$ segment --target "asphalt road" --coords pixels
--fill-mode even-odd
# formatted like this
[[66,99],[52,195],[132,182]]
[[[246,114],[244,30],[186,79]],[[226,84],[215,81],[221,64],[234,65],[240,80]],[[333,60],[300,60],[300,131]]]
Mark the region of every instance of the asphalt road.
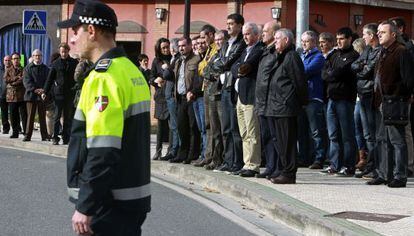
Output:
[[[66,188],[66,180],[65,159],[10,149],[0,148],[0,235],[5,236],[43,235],[41,236],[74,235],[71,228],[71,217],[73,213],[73,205],[67,201]],[[152,182],[152,210],[143,226],[143,235],[236,235],[241,236],[253,234],[233,221],[226,218],[202,204],[162,185]]]

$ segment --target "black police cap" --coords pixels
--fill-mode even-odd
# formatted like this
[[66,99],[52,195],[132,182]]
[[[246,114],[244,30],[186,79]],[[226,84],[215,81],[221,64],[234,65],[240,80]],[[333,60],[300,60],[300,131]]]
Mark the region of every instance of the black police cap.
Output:
[[70,19],[56,23],[59,28],[70,28],[78,25],[85,24],[91,24],[109,28],[117,28],[118,24],[116,15],[113,9],[108,6],[100,1],[94,0],[76,0],[73,11]]

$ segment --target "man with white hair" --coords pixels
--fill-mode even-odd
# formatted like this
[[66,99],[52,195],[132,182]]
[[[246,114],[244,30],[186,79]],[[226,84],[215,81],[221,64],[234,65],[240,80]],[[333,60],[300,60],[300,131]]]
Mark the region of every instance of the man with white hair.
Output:
[[[299,124],[298,144],[299,154],[299,161],[301,161],[305,164],[312,164],[308,167],[311,169],[322,169],[326,153],[326,142],[325,138],[327,132],[324,111],[324,83],[322,79],[321,74],[325,61],[325,59],[317,47],[317,43],[318,37],[316,33],[312,31],[306,31],[302,34],[301,39],[302,49],[301,58],[303,62],[308,85],[308,103],[301,113],[298,120]],[[309,143],[309,129],[311,132],[311,137],[313,142]],[[314,159],[311,152],[309,154],[309,149],[314,150]]]
[[262,37],[262,42],[265,44],[258,68],[258,72],[256,81],[255,102],[255,113],[259,118],[262,153],[262,160],[266,159],[265,171],[255,176],[258,178],[263,178],[270,177],[277,169],[277,153],[271,137],[270,130],[265,114],[265,110],[267,102],[268,85],[272,75],[272,69],[277,59],[275,50],[275,39],[274,37],[277,30],[280,29],[280,25],[274,20],[266,23],[263,28]]
[[236,108],[240,134],[242,139],[243,157],[244,165],[242,169],[234,172],[234,174],[238,174],[243,177],[253,177],[259,173],[261,151],[260,142],[260,128],[258,118],[254,113],[255,87],[259,61],[263,52],[261,42],[259,41],[260,35],[258,27],[255,23],[247,22],[242,28],[243,38],[247,46],[243,51],[240,57],[232,67],[232,72],[233,78],[237,78],[235,86],[238,96]]
[[296,177],[297,167],[296,160],[297,124],[297,117],[302,106],[305,105],[308,99],[307,94],[307,84],[305,78],[303,62],[295,50],[293,34],[289,29],[282,28],[278,30],[275,36],[275,46],[277,54],[277,59],[274,68],[274,73],[270,81],[265,114],[269,122],[270,132],[280,160],[277,169],[278,176],[274,176],[270,179],[272,183],[279,184],[292,184],[296,183]]
[[46,141],[48,137],[45,118],[46,112],[44,104],[41,99],[41,95],[44,91],[43,92],[43,87],[46,81],[49,72],[49,68],[42,62],[42,53],[39,49],[35,49],[32,53],[33,61],[25,67],[24,72],[23,84],[26,90],[25,92],[24,99],[26,103],[28,115],[27,116],[27,121],[22,122],[27,122],[26,129],[26,134],[23,141],[30,141],[32,135],[34,122],[34,118],[37,110],[39,118],[40,128],[41,135],[42,141]]

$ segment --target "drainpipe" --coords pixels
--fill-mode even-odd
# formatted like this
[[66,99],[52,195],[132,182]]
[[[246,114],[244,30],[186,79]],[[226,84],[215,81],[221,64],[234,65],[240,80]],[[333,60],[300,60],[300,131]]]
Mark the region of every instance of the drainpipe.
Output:
[[297,0],[296,22],[296,48],[301,47],[301,34],[309,29],[309,0]]
[[185,8],[184,21],[184,25],[183,36],[185,37],[189,37],[190,33],[190,22],[191,8],[191,4],[190,0],[185,0]]

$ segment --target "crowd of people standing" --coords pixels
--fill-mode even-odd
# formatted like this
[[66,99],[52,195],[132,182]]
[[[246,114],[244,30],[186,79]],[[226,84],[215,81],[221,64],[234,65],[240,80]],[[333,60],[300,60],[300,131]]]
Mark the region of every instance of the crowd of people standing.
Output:
[[[251,22],[245,22],[241,14],[231,14],[226,19],[227,29],[218,31],[211,25],[202,26],[199,35],[192,38],[159,38],[155,45],[155,56],[150,67],[148,55],[139,55],[140,70],[146,78],[148,85],[154,87],[155,117],[157,121],[156,151],[152,159],[188,164],[214,171],[249,177],[266,178],[276,184],[295,184],[297,167],[309,167],[331,176],[366,178],[369,185],[386,184],[390,187],[406,187],[407,178],[414,172],[414,149],[411,125],[414,116],[411,107],[413,91],[414,47],[412,40],[405,34],[405,21],[398,17],[378,23],[370,23],[363,26],[362,39],[348,27],[338,28],[336,35],[326,32],[318,34],[312,31],[303,32],[300,45],[296,45],[291,29],[281,28],[277,22],[271,21],[261,25]],[[3,134],[11,133],[10,138],[17,138],[24,133],[23,141],[31,141],[36,110],[38,115],[42,141],[52,140],[54,145],[69,143],[71,123],[85,73],[92,67],[90,62],[69,57],[70,47],[63,42],[59,47],[59,52],[48,67],[42,62],[42,51],[35,49],[27,66],[22,67],[19,52],[4,57],[0,75],[2,79],[0,94]],[[163,143],[169,143],[166,155],[162,155]],[[265,170],[260,172],[261,165]]]
[[[348,27],[338,28],[336,35],[326,32],[318,34],[312,31],[303,32],[300,45],[294,45],[294,36],[291,30],[280,27],[277,22],[271,21],[263,25],[247,22],[238,13],[227,16],[227,29],[218,31],[211,25],[204,25],[197,36],[190,38],[159,39],[155,46],[155,56],[151,68],[145,69],[149,84],[155,87],[155,117],[158,121],[157,146],[153,159],[188,164],[214,171],[247,177],[267,178],[274,184],[295,184],[297,167],[309,167],[327,175],[368,179],[367,185],[386,184],[390,187],[406,187],[407,177],[412,176],[414,159],[411,123],[413,117],[410,109],[413,92],[414,45],[405,33],[405,21],[398,17],[378,23],[365,24],[361,38]],[[169,140],[168,153],[162,157],[162,143]],[[265,170],[260,172],[261,165]]]
[[76,104],[74,104],[76,91],[81,87],[77,85],[76,79],[82,77],[81,72],[87,70],[87,67],[77,67],[79,61],[69,56],[70,47],[67,43],[61,43],[58,48],[59,52],[52,56],[52,61],[49,66],[44,63],[42,59],[42,52],[38,49],[34,50],[25,67],[21,65],[20,53],[15,52],[10,55],[6,55],[3,59],[3,64],[1,70],[1,76],[2,82],[0,87],[1,95],[2,133],[7,134],[11,132],[10,138],[18,138],[20,133],[24,135],[22,141],[26,142],[31,141],[33,131],[36,112],[40,128],[41,140],[46,141],[52,140],[54,145],[58,145],[62,136],[63,144],[68,144],[70,137],[71,122],[73,118]]

